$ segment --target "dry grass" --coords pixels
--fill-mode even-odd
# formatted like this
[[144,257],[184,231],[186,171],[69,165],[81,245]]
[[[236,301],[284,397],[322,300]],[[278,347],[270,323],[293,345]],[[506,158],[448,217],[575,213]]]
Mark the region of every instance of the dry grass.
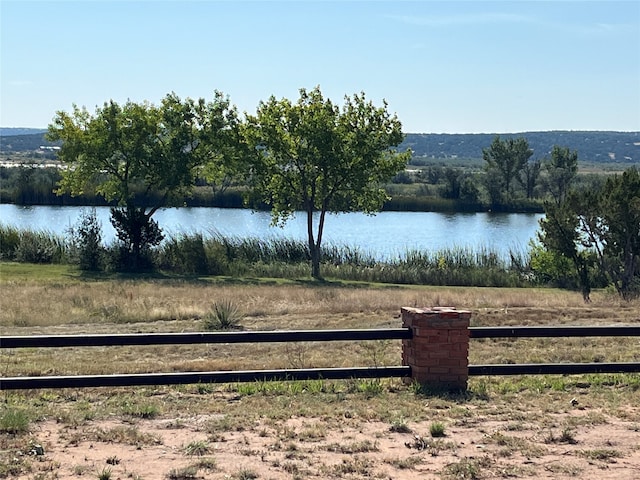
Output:
[[[0,328],[3,335],[203,331],[203,320],[215,302],[225,301],[234,304],[243,315],[242,328],[253,330],[398,327],[400,307],[449,305],[472,310],[474,325],[620,324],[638,321],[638,303],[627,304],[610,295],[595,295],[592,303],[586,306],[577,293],[543,289],[536,290],[471,288],[315,286],[295,285],[229,285],[203,282],[189,283],[178,281],[43,281],[2,281],[3,294],[0,315]],[[399,342],[364,342],[356,345],[338,342],[319,344],[204,345],[69,349],[2,352],[4,375],[137,373],[142,372],[269,368],[287,368],[365,365],[396,365],[400,359]],[[471,363],[521,363],[523,348],[531,362],[590,361],[637,361],[640,357],[637,340],[612,339],[533,339],[523,340],[497,339],[473,342],[470,354]]]
[[[0,473],[33,474],[40,464],[29,453],[40,440],[35,427],[47,419],[56,419],[61,442],[76,449],[88,441],[169,449],[160,443],[163,430],[175,438],[182,430],[192,435],[175,447],[184,458],[188,446],[219,452],[228,445],[238,456],[212,458],[220,477],[198,472],[204,478],[239,478],[261,465],[269,465],[269,474],[260,478],[354,477],[387,475],[396,478],[421,478],[427,470],[443,478],[489,478],[511,474],[534,479],[551,472],[583,474],[606,463],[611,469],[638,454],[637,446],[599,442],[593,432],[619,424],[627,436],[637,438],[640,422],[640,381],[637,375],[472,377],[469,392],[460,396],[423,396],[398,380],[329,382],[325,381],[230,385],[193,385],[170,387],[3,392],[3,411],[27,417],[31,425],[18,434],[0,430]],[[626,303],[602,292],[595,293],[591,304],[585,306],[579,293],[554,290],[408,287],[280,284],[235,284],[165,280],[86,281],[62,277],[38,281],[1,275],[0,335],[200,331],[206,314],[216,300],[233,302],[243,314],[242,327],[249,330],[398,327],[401,306],[449,305],[471,310],[473,325],[590,325],[635,324],[640,320],[640,302]],[[0,350],[0,368],[3,376],[30,375],[372,365],[400,364],[400,342],[331,342],[318,344],[216,345]],[[470,350],[471,363],[558,361],[640,361],[640,339],[586,339],[473,340]],[[446,439],[430,439],[429,426],[435,423],[446,425]],[[144,431],[141,422],[164,426],[162,430]],[[171,466],[175,476],[194,462]],[[559,446],[563,447],[563,458],[552,457]],[[561,440],[570,436],[576,445]]]

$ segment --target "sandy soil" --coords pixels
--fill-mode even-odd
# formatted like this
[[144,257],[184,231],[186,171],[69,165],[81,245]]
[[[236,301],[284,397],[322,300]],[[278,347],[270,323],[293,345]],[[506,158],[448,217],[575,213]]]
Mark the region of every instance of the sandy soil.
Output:
[[[561,431],[543,431],[534,423],[523,422],[518,428],[504,422],[476,423],[446,426],[446,437],[434,440],[429,434],[429,423],[405,424],[412,431],[403,433],[391,431],[390,424],[345,418],[343,428],[323,429],[322,418],[292,418],[276,422],[271,420],[244,431],[211,432],[206,426],[215,416],[199,416],[170,419],[101,421],[73,427],[48,420],[37,424],[32,434],[32,472],[17,478],[62,479],[94,478],[127,479],[244,479],[367,478],[391,479],[492,478],[556,479],[569,478],[592,479],[640,479],[640,424],[606,416],[606,412],[596,412],[604,418],[598,425],[580,425],[564,440]],[[139,441],[103,441],[99,432],[135,432]],[[556,425],[566,424],[567,414],[557,417]],[[637,418],[637,412],[631,412],[630,418]]]

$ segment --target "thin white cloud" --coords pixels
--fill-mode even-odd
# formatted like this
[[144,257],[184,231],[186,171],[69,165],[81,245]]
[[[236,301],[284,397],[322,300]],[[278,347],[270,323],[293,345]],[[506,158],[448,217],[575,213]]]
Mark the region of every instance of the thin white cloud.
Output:
[[465,14],[445,16],[411,16],[407,15],[397,16],[389,16],[388,18],[407,24],[419,26],[440,27],[475,25],[503,23],[534,23],[534,20],[529,17],[517,14],[503,13],[481,13],[477,14]]
[[35,82],[31,80],[10,80],[6,83],[10,86],[15,87],[20,87],[31,86],[35,84]]
[[596,23],[590,24],[564,23],[544,20],[531,16],[510,13],[492,12],[487,13],[429,16],[391,15],[386,18],[409,25],[437,28],[480,25],[515,24],[527,24],[538,27],[574,34],[582,35],[625,34],[637,31],[638,25],[629,23]]
[[627,33],[632,33],[638,29],[639,25],[625,24],[617,24],[599,23],[586,25],[570,24],[566,25],[553,23],[547,25],[556,29],[578,34],[587,35],[593,35]]

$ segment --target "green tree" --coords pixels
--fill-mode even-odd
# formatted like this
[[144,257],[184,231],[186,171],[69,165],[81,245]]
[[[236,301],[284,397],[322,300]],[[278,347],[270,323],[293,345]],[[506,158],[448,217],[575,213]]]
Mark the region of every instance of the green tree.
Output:
[[535,197],[535,191],[539,180],[541,169],[541,160],[529,160],[524,163],[517,178],[518,181],[525,191],[527,199],[531,199]]
[[640,292],[640,174],[636,168],[630,168],[621,175],[610,177],[601,189],[596,190],[570,191],[560,203],[547,203],[545,209],[545,218],[541,220],[540,242],[549,250],[558,253],[573,261],[586,301],[588,299],[593,276],[588,273],[593,264],[598,267],[598,276],[606,278],[616,289],[623,298],[629,299]]
[[603,242],[605,246],[603,252],[604,260],[603,264],[607,267],[607,273],[617,290],[623,298],[628,299],[640,293],[640,174],[637,168],[631,168],[619,175],[608,178],[601,195],[600,204],[601,221],[605,225],[601,232]]
[[[582,229],[583,225],[582,221],[589,215],[580,207],[577,201],[568,202],[561,204],[549,203],[545,204],[545,217],[540,220],[541,229],[538,233],[538,239],[545,248],[553,254],[570,260],[575,270],[584,301],[589,303],[592,284],[591,277],[589,273],[593,262],[593,251],[582,247],[588,240],[584,235]],[[561,263],[561,259],[556,260]]]
[[512,200],[514,193],[514,188],[516,183],[523,168],[527,163],[533,152],[529,147],[527,140],[523,138],[501,140],[498,134],[494,139],[490,147],[483,149],[483,160],[485,161],[486,183],[491,203],[495,205],[502,205]]
[[578,167],[578,155],[577,151],[571,151],[567,148],[557,146],[553,146],[550,157],[543,160],[543,166],[546,173],[545,183],[548,190],[556,202],[562,202],[570,188],[572,182],[577,175]]
[[456,200],[464,202],[473,203],[478,201],[479,194],[478,190],[469,174],[458,168],[445,167],[443,171],[444,183],[438,191],[443,198]]
[[212,177],[222,171],[234,144],[238,124],[236,111],[220,92],[216,92],[213,101],[181,99],[173,93],[167,95],[158,106],[128,101],[123,105],[109,100],[92,115],[85,109],[74,105],[72,113],[58,112],[49,128],[47,136],[50,141],[62,141],[59,157],[66,167],[57,192],[79,195],[86,191],[95,191],[109,201],[116,201],[118,206],[112,209],[112,221],[122,243],[130,268],[137,269],[143,253],[163,239],[161,230],[151,216],[174,199],[180,199],[189,193],[197,175],[206,174]]
[[264,201],[271,206],[273,224],[284,224],[298,209],[306,212],[308,244],[311,257],[312,277],[321,278],[320,270],[322,237],[327,212],[342,212],[361,211],[372,213],[379,210],[388,197],[381,184],[403,169],[410,158],[410,152],[398,153],[393,149],[403,141],[400,120],[388,113],[386,101],[382,107],[376,107],[361,94],[346,96],[344,105],[340,108],[324,97],[318,86],[311,91],[301,89],[299,99],[296,104],[287,99],[278,100],[273,97],[259,104],[256,115],[247,117],[246,135],[255,152],[252,168],[253,185]]
[[441,197],[448,199],[459,199],[461,195],[462,182],[463,178],[463,174],[459,169],[448,167],[444,168],[444,183],[439,189]]

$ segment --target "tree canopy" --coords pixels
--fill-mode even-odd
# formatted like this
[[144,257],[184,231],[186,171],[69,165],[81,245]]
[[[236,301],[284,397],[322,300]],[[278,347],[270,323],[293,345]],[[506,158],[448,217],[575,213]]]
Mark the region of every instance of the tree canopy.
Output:
[[[302,88],[296,104],[285,98],[279,100],[274,97],[259,104],[256,115],[248,115],[245,132],[249,144],[255,149],[251,171],[253,185],[271,209],[273,222],[277,224],[287,221],[296,210],[305,211],[307,220],[308,245],[311,255],[313,277],[320,278],[320,263],[322,236],[327,212],[343,212],[360,211],[371,213],[378,211],[388,197],[381,184],[404,168],[410,157],[410,152],[398,153],[393,149],[403,141],[400,121],[388,112],[386,102],[378,108],[363,93],[345,97],[342,109],[323,96],[319,88],[308,91]],[[314,213],[318,213],[317,229],[314,229]]]
[[568,148],[555,145],[552,149],[550,158],[545,158],[543,162],[544,168],[547,173],[546,184],[548,190],[557,202],[563,201],[570,187],[571,183],[576,176],[578,171],[578,155],[577,151],[570,151]]
[[[492,204],[498,204],[503,203],[510,200],[513,194],[514,185],[518,180],[523,169],[527,164],[534,151],[529,148],[528,142],[523,138],[509,138],[505,140],[501,140],[500,136],[496,136],[493,141],[490,147],[483,149],[483,158],[486,163],[485,168],[487,176],[487,187]],[[528,174],[526,178],[530,179],[532,175]],[[531,173],[535,173],[535,168],[533,168]]]
[[[546,249],[571,260],[576,270],[585,300],[588,300],[592,282],[592,276],[597,275],[605,278],[609,284],[613,285],[622,297],[627,299],[640,294],[640,172],[635,168],[630,168],[621,175],[611,176],[601,188],[594,190],[571,191],[559,202],[549,202],[546,206],[546,217],[540,221],[541,229],[539,238]],[[594,269],[598,270],[594,273],[590,273]]]
[[90,189],[119,205],[112,210],[112,222],[135,265],[141,252],[146,246],[157,244],[163,238],[156,223],[151,220],[152,215],[176,196],[183,196],[190,191],[198,174],[206,167],[210,174],[221,170],[231,151],[238,123],[236,111],[219,91],[212,101],[186,99],[182,100],[174,93],[168,94],[158,106],[146,102],[140,103],[129,101],[122,105],[112,101],[106,102],[92,114],[85,108],[74,106],[72,112],[58,111],[46,135],[50,141],[62,141],[59,158],[68,168],[64,170],[57,192],[78,195]]

